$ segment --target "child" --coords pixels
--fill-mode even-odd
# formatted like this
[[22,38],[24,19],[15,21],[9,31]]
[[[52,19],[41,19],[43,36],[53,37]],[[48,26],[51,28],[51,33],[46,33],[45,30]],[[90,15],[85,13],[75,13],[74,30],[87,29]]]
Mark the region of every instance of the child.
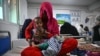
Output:
[[[43,28],[43,24],[41,20],[40,17],[37,17],[34,19],[34,22],[35,22],[35,28],[33,29],[33,32],[34,32],[33,37],[31,38],[30,45],[34,47],[35,46],[39,47],[40,49],[46,49],[48,46],[47,42],[45,42],[45,39],[47,39],[48,35],[51,34],[48,32]],[[45,43],[44,43],[45,42]]]
[[[47,55],[45,53],[49,52],[48,54],[52,56],[52,55],[54,55],[57,55],[57,52],[58,54],[60,47],[61,49],[60,45],[61,47],[61,43],[59,42],[63,42],[59,40],[61,40],[60,37],[61,36],[53,36],[53,38],[48,39],[50,40],[45,41],[45,39],[47,39],[49,33],[50,35],[50,33],[46,31],[43,27],[43,24],[40,18],[41,17],[36,17],[34,20],[35,24],[35,28],[33,30],[34,33],[32,39],[31,40],[31,44],[34,48],[34,46],[38,47],[42,50],[45,50],[41,52],[43,52],[43,55]],[[51,55],[50,53],[51,53],[53,54]],[[48,48],[48,46],[49,46],[49,47]],[[49,48],[50,48],[50,49],[49,50]],[[47,50],[46,51],[46,49],[47,49]]]

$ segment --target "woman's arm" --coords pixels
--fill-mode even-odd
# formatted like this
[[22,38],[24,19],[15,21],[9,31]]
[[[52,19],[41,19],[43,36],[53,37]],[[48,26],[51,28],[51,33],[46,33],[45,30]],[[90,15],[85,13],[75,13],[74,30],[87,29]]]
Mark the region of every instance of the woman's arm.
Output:
[[32,21],[25,30],[25,34],[26,40],[30,39],[32,36],[32,32],[31,34],[33,27],[34,29],[34,21]]
[[55,35],[59,35],[59,26],[56,20],[54,19],[53,27],[52,30],[53,28],[52,33],[55,37]]
[[51,33],[46,31],[47,37],[49,39],[54,35],[52,34]]

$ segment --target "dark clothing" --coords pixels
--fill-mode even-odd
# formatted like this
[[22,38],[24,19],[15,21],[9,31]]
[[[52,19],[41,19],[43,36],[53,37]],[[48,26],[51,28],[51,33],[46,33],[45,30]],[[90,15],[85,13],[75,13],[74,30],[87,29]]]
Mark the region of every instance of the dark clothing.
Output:
[[74,36],[79,36],[79,34],[76,28],[69,23],[65,22],[61,27],[60,32],[60,34],[72,34]]
[[[20,38],[26,38],[25,35],[25,30],[26,28],[32,20],[33,19],[26,19],[24,22],[23,26],[22,27],[20,35],[21,35]],[[33,34],[32,30],[31,33],[32,34]]]
[[83,29],[87,32],[89,32],[89,28],[87,26]]
[[71,54],[79,56],[85,56],[86,52],[86,50],[81,50],[77,48],[71,52]]
[[93,41],[100,41],[100,25],[97,25],[93,27]]

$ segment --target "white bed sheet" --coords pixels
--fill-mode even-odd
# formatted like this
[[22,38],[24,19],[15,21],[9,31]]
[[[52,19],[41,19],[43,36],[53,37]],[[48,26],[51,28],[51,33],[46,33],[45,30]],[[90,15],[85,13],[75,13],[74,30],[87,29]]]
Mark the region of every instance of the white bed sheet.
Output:
[[8,52],[3,55],[4,56],[20,56],[21,51],[27,47],[29,46],[26,40],[24,39],[20,39],[12,41],[12,49],[8,51]]
[[18,47],[17,47],[9,51],[5,54],[2,56],[20,56],[20,54],[22,51],[23,50],[27,47],[29,46],[20,46]]

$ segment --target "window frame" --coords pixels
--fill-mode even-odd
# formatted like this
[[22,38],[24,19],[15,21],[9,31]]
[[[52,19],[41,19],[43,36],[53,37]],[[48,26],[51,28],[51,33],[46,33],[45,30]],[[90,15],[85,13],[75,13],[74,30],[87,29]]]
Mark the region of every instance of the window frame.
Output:
[[2,9],[2,18],[0,18],[0,21],[4,20],[4,9],[3,11],[4,7],[3,5],[4,1],[5,0],[0,0],[1,4],[0,6]]

